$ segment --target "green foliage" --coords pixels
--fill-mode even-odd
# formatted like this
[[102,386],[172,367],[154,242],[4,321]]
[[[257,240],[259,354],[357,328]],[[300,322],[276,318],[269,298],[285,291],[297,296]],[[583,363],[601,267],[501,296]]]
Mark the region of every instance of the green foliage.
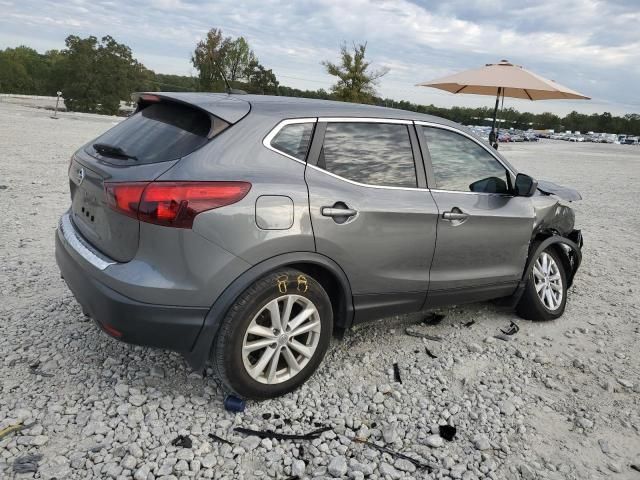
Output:
[[261,65],[244,37],[233,38],[223,36],[222,30],[214,28],[207,33],[206,38],[198,42],[191,58],[192,65],[199,71],[199,89],[206,91],[226,91],[228,85],[232,88],[240,88],[252,93],[277,94],[278,83],[274,73]]
[[375,92],[375,86],[380,78],[389,72],[387,68],[375,71],[370,69],[371,63],[365,60],[366,44],[353,44],[353,54],[348,50],[346,45],[342,45],[340,56],[340,63],[335,64],[324,60],[322,64],[326,69],[327,73],[338,78],[337,82],[331,89],[335,99],[348,102],[361,103],[373,103]]
[[63,93],[65,100],[65,105],[69,110],[110,114],[118,114],[121,100],[129,100],[132,92],[139,89],[145,90],[151,84],[152,76],[148,70],[134,58],[129,47],[119,43],[110,36],[105,36],[99,42],[96,37],[92,36],[83,39],[77,36],[71,35],[65,40],[66,48],[60,52],[61,58],[56,62],[53,74]]
[[55,94],[55,87],[50,85],[51,69],[58,57],[56,51],[47,52],[43,55],[26,46],[20,46],[16,48],[8,48],[0,52],[0,92],[39,95],[48,95]]

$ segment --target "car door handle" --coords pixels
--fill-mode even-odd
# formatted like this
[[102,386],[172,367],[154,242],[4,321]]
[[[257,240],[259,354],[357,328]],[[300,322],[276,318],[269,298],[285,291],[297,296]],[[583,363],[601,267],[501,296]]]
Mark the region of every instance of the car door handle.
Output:
[[323,207],[322,206],[321,212],[323,216],[332,217],[351,217],[356,215],[357,211],[353,209],[347,208]]
[[455,210],[445,212],[442,214],[442,218],[446,220],[463,220],[467,219],[469,215],[468,214],[463,212],[458,209],[453,209]]

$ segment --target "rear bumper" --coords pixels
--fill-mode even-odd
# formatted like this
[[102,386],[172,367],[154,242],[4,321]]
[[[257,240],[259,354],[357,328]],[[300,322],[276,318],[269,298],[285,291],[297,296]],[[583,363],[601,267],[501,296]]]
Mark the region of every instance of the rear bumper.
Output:
[[96,259],[89,257],[74,242],[74,232],[60,228],[56,231],[55,250],[56,260],[64,280],[85,312],[93,318],[104,331],[112,336],[128,343],[169,349],[184,352],[191,350],[203,325],[208,308],[151,304],[136,301],[110,288],[90,274],[95,270],[105,270],[110,265],[96,264]]

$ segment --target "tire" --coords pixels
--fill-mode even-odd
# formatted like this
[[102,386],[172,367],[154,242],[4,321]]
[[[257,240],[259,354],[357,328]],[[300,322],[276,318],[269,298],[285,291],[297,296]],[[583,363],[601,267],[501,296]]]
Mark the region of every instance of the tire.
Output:
[[[540,321],[546,321],[559,318],[564,312],[567,299],[567,278],[564,264],[559,252],[551,245],[540,253],[533,263],[531,270],[528,275],[527,282],[522,296],[516,308],[517,315],[525,319]],[[544,270],[545,260],[548,267],[548,275]],[[533,245],[532,251],[536,251],[537,245]],[[549,290],[549,297],[543,292]],[[545,281],[541,276],[548,277]]]
[[[282,269],[269,274],[257,281],[238,297],[224,319],[215,341],[211,359],[218,377],[227,391],[248,399],[264,399],[276,397],[292,391],[304,383],[319,366],[330,343],[333,326],[333,317],[331,301],[323,287],[312,277],[294,269]],[[279,329],[289,306],[291,313],[288,318],[290,331]],[[298,331],[304,331],[296,335],[288,335]]]

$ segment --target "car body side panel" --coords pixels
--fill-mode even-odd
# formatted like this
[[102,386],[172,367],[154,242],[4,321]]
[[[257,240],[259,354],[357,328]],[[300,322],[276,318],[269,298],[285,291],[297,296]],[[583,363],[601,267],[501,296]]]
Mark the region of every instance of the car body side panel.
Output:
[[521,276],[526,260],[534,219],[534,213],[531,198],[489,194],[474,194],[431,190],[440,211],[448,211],[457,208],[470,216],[463,222],[445,220],[441,217],[438,221],[438,235],[434,259],[431,269],[430,293],[434,291],[467,288],[477,288],[484,289],[489,285],[512,284],[514,288]]
[[[308,196],[304,176],[305,165],[265,148],[262,144],[262,139],[278,122],[271,118],[254,115],[250,115],[221,135],[209,145],[182,159],[180,163],[163,175],[159,180],[173,180],[196,179],[204,181],[246,181],[252,184],[251,190],[240,202],[199,214],[194,223],[193,230],[230,253],[253,265],[273,256],[293,251],[314,251],[315,247],[308,206]],[[287,196],[293,205],[293,220],[288,228],[266,229],[259,227],[256,221],[256,203],[261,196]],[[274,212],[262,211],[263,215],[277,214],[278,206],[274,206]],[[218,278],[219,282],[228,282],[229,278]]]

